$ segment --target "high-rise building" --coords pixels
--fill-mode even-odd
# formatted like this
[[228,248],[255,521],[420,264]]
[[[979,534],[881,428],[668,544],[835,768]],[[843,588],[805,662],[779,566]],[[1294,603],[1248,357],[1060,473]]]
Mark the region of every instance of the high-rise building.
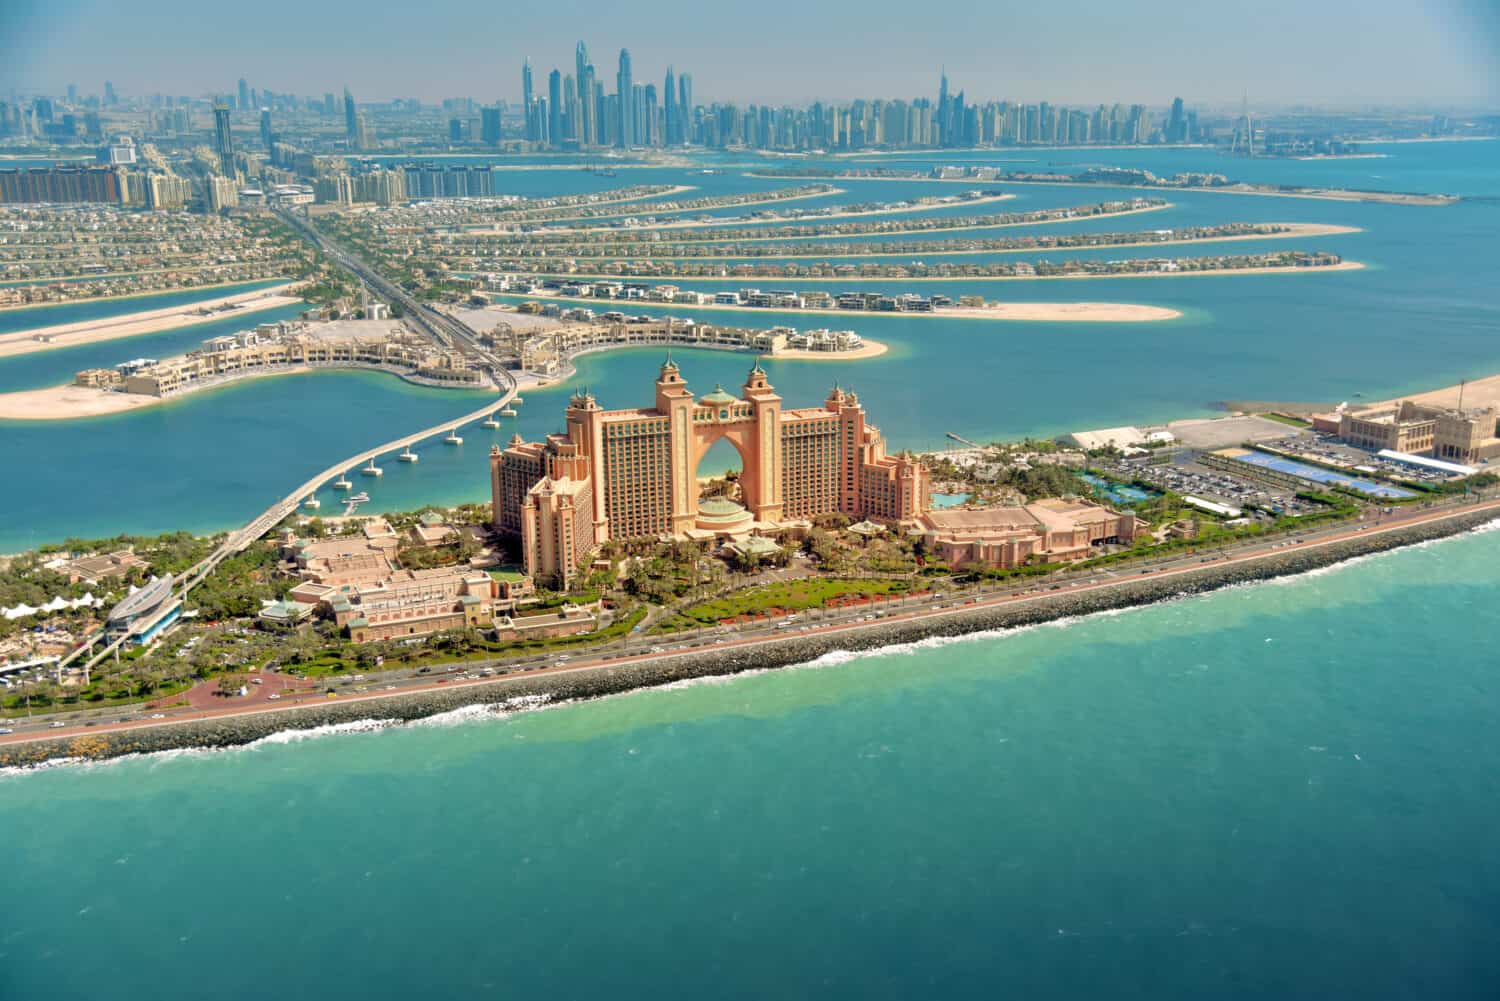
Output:
[[215,133],[215,147],[219,157],[220,168],[225,175],[233,176],[235,172],[233,142],[230,124],[230,110],[225,104],[217,103],[213,106]]
[[337,113],[337,108],[335,96],[332,92],[325,92],[323,100],[323,113],[331,117]]
[[676,145],[681,143],[680,132],[681,125],[679,119],[676,86],[673,69],[669,66],[666,72],[663,90],[664,141],[666,145]]
[[525,136],[528,141],[536,141],[539,137],[536,133],[533,116],[534,95],[533,74],[531,63],[529,57],[524,60],[522,72],[523,108],[526,125]]
[[1186,119],[1184,113],[1184,104],[1182,98],[1176,96],[1172,103],[1169,117],[1165,132],[1165,140],[1170,143],[1182,143],[1187,141],[1187,134]]
[[104,102],[107,107],[115,107],[118,103],[118,98],[114,86],[111,81],[105,81],[104,86]]
[[497,106],[481,108],[481,139],[485,144],[496,145],[501,141],[501,109]]
[[263,144],[268,152],[272,147],[275,140],[272,128],[272,122],[270,108],[261,109],[260,120],[260,133]]
[[694,107],[692,101],[692,76],[688,73],[681,73],[678,78],[678,113],[682,120],[681,135],[680,141],[685,144],[695,141],[691,134],[694,117]]
[[248,83],[243,77],[238,80],[238,106],[240,110],[248,110],[251,106],[251,101]]
[[[834,513],[908,525],[929,509],[928,471],[908,455],[889,456],[880,430],[869,424],[856,396],[835,388],[820,407],[786,409],[757,362],[737,397],[720,388],[695,399],[669,356],[660,369],[653,408],[604,411],[587,392],[575,394],[566,411],[566,431],[529,444],[516,435],[507,449],[492,448],[490,462],[494,525],[500,533],[520,536],[527,574],[554,587],[568,588],[602,543],[612,539],[674,537],[710,539]],[[728,439],[742,458],[741,503],[724,498],[699,499],[697,465],[715,443]]]
[[561,117],[563,110],[561,72],[554,68],[550,73],[548,79],[548,130],[550,142],[553,146],[559,144],[563,135]]
[[631,59],[628,49],[621,48],[619,56],[617,78],[617,93],[619,101],[619,125],[617,145],[623,148],[636,145],[638,141],[635,130],[635,108]]
[[358,126],[355,101],[348,87],[346,85],[343,96],[344,111],[346,126],[346,137],[350,145],[360,149],[357,143],[358,135]]

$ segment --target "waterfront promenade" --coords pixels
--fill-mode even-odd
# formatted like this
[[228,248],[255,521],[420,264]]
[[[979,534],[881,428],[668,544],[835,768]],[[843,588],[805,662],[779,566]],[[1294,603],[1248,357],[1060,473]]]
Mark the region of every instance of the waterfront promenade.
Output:
[[[1054,577],[1027,579],[904,599],[881,606],[882,615],[873,617],[871,607],[825,611],[789,630],[785,621],[738,628],[712,627],[670,637],[626,637],[582,652],[576,663],[549,653],[465,662],[453,670],[497,669],[499,676],[436,681],[408,670],[384,673],[370,682],[396,686],[378,692],[341,694],[335,701],[315,695],[291,706],[171,710],[163,720],[102,721],[121,714],[120,708],[66,716],[75,725],[53,730],[45,717],[13,721],[18,733],[0,738],[0,766],[69,755],[67,740],[81,736],[127,735],[138,730],[151,742],[113,752],[238,743],[274,732],[349,721],[411,719],[476,703],[495,703],[514,696],[579,697],[693,677],[802,663],[833,650],[867,649],[939,635],[955,635],[1155,602],[1176,596],[1310,570],[1354,557],[1467,530],[1500,517],[1500,497],[1493,491],[1425,507],[1404,509],[1280,538],[1260,538],[1235,545],[1070,574],[1053,584]],[[234,721],[243,739],[206,740],[200,730],[215,721]],[[24,744],[56,744],[28,752]],[[673,662],[692,663],[692,668],[672,669]]]

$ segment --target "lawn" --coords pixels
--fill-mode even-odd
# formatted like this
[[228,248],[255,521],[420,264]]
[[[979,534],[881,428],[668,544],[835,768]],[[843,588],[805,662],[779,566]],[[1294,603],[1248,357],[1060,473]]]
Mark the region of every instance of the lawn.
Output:
[[849,596],[868,596],[906,593],[909,589],[907,582],[875,579],[810,579],[750,587],[723,597],[684,608],[671,622],[668,629],[718,624],[722,620],[739,616],[764,614],[772,609],[791,612],[823,606],[831,599]]

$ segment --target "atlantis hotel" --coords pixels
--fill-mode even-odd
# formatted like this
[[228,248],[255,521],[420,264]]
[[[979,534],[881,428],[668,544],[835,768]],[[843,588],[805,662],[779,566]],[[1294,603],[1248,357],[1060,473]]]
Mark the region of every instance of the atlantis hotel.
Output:
[[[505,450],[491,449],[490,461],[495,528],[503,534],[521,537],[526,571],[540,583],[567,588],[605,540],[633,538],[728,538],[834,513],[896,524],[914,522],[928,507],[929,475],[910,455],[888,456],[880,431],[868,422],[855,394],[835,388],[820,407],[785,409],[758,362],[751,370],[738,398],[720,388],[696,398],[669,357],[659,372],[652,408],[605,411],[587,392],[573,396],[566,411],[566,430],[535,443],[515,438]],[[742,504],[722,498],[700,499],[697,470],[706,453],[720,440],[728,440],[740,455]]]

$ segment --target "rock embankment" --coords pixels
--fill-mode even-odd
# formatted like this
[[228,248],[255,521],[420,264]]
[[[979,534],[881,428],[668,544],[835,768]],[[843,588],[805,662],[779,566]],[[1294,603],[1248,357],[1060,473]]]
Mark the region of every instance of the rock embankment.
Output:
[[327,702],[243,715],[37,740],[0,747],[0,766],[24,767],[56,759],[99,759],[185,748],[213,748],[243,745],[276,733],[373,720],[409,721],[476,705],[501,705],[539,697],[551,702],[592,698],[694,678],[776,668],[807,662],[834,651],[868,651],[891,645],[1037,624],[1063,618],[1148,604],[1235,585],[1302,573],[1358,556],[1459,533],[1494,520],[1493,511],[1458,513],[1450,518],[1347,539],[1312,548],[1269,554],[1253,561],[1204,568],[1160,579],[1148,577],[1084,591],[1049,593],[995,606],[960,606],[915,620],[883,620],[830,634],[801,634],[740,647],[712,647],[622,664],[582,667],[562,673],[517,674],[480,683],[356,700],[331,699]]

